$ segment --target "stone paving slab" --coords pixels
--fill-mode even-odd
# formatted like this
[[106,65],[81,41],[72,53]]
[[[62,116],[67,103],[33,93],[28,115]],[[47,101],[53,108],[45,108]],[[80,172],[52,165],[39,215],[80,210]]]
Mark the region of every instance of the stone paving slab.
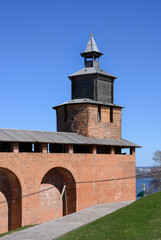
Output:
[[124,202],[118,202],[114,203],[104,204],[93,206],[78,212],[65,216],[61,218],[44,223],[38,225],[12,234],[1,238],[0,239],[11,240],[53,240],[69,232],[86,224],[113,212],[132,203],[134,201],[128,201]]

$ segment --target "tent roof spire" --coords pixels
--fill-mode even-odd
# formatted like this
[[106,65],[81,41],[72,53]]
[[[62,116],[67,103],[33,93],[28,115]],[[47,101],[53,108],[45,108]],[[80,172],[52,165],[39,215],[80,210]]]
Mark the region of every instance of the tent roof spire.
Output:
[[89,40],[86,47],[85,52],[81,53],[81,56],[84,57],[93,57],[91,56],[100,57],[102,55],[103,55],[99,50],[95,41],[93,37],[93,35],[91,32]]

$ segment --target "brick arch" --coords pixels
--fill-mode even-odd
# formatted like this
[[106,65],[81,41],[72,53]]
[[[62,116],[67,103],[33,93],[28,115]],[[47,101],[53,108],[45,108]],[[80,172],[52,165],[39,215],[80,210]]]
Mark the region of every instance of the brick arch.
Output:
[[51,169],[44,175],[44,176],[41,182],[41,184],[50,184],[56,187],[59,191],[61,193],[63,189],[64,185],[66,185],[66,194],[63,195],[63,216],[64,216],[71,213],[76,212],[76,185],[75,180],[71,172],[67,169],[63,167],[55,167]]
[[[21,227],[22,221],[22,194],[21,185],[19,180],[15,173],[14,173],[10,170],[9,169],[0,167],[0,191],[4,196],[6,200],[8,208],[8,230],[12,230]],[[4,207],[2,203],[0,207]]]

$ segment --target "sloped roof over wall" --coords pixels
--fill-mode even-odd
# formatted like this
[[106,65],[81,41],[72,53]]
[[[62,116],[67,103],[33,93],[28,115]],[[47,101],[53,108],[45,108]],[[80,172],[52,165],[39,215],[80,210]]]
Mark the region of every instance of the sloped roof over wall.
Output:
[[120,140],[112,139],[103,139],[91,138],[85,137],[77,133],[63,132],[58,132],[38,131],[25,130],[7,129],[0,129],[0,141],[3,142],[28,142],[35,143],[33,142],[46,143],[67,144],[79,144],[102,145],[112,146],[131,147],[141,147],[124,139],[118,139]]

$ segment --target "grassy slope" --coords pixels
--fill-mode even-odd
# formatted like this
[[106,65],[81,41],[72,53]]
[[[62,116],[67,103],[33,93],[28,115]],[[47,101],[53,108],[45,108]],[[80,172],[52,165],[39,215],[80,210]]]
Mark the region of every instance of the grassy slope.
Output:
[[89,240],[87,239],[96,240],[94,239],[101,240],[105,240],[103,239],[110,240],[161,240],[161,192],[147,196],[141,199],[128,206],[97,220],[85,226],[75,230],[67,234],[60,238],[62,240],[73,240],[71,239],[78,240],[82,239]]

